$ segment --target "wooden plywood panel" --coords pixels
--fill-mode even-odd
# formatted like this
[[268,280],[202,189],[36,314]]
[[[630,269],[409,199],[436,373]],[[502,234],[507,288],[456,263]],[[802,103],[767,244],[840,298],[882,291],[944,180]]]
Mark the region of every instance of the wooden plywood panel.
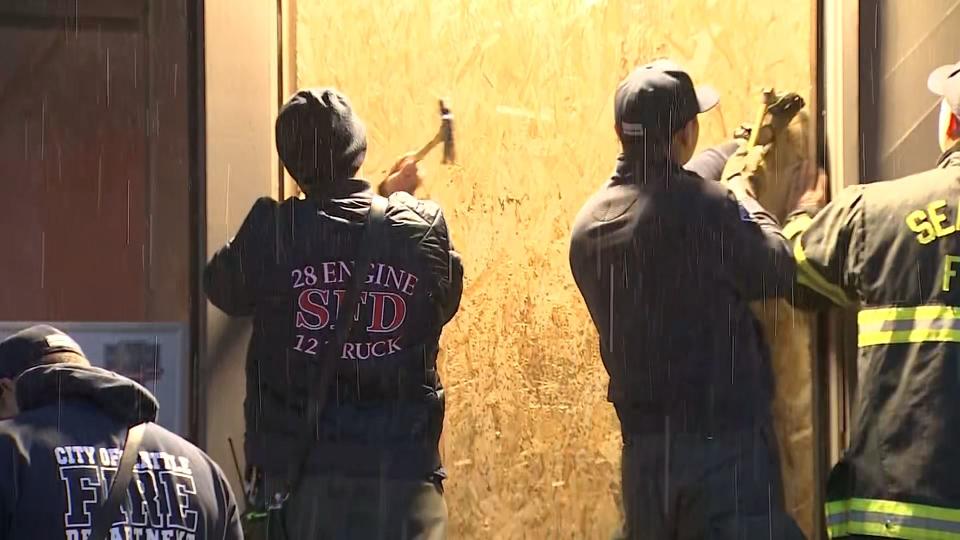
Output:
[[426,142],[437,129],[436,97],[449,96],[456,119],[458,166],[441,166],[437,155],[427,159],[427,195],[443,205],[466,266],[466,287],[461,311],[444,334],[442,368],[449,393],[443,455],[451,475],[447,490],[453,538],[606,538],[619,521],[619,432],[613,409],[605,400],[607,378],[598,355],[597,338],[567,267],[569,225],[584,200],[610,174],[618,151],[613,129],[612,98],[617,82],[633,67],[656,56],[669,55],[686,65],[696,81],[713,83],[723,94],[721,106],[702,118],[701,147],[725,139],[739,122],[751,119],[759,87],[773,86],[811,95],[811,3],[776,4],[745,1],[615,1],[589,0],[434,2],[407,1],[345,2],[300,0],[297,5],[297,61],[299,86],[335,85],[345,91],[368,126],[369,152],[363,175],[377,180],[397,156]]

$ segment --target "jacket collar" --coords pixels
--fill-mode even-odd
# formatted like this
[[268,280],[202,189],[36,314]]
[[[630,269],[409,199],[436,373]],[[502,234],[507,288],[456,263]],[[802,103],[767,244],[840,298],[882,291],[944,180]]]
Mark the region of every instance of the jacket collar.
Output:
[[938,168],[943,168],[960,165],[960,141],[959,141],[942,153],[938,160],[937,164]]
[[348,198],[359,195],[372,189],[370,183],[360,178],[353,178],[329,184],[322,184],[321,187],[315,187],[310,191],[310,196],[319,203],[324,201]]
[[645,161],[631,156],[619,155],[614,176],[614,182],[622,184],[642,184],[661,183],[682,172],[682,167],[668,158],[654,159]]
[[351,179],[346,181],[337,183],[331,186],[329,190],[321,192],[313,192],[307,197],[317,208],[319,213],[339,220],[344,220],[352,222],[363,221],[370,205],[373,195],[370,183],[361,179]]

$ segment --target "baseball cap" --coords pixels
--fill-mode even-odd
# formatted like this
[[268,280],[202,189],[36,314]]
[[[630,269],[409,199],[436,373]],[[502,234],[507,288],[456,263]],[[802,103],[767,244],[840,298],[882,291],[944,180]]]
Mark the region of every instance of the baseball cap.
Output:
[[625,145],[649,137],[658,140],[665,140],[697,115],[713,108],[719,101],[719,94],[711,87],[703,85],[695,87],[689,75],[681,66],[668,59],[659,59],[635,69],[619,84],[615,96],[615,120],[619,129],[621,140]]
[[85,355],[80,347],[70,336],[51,326],[45,325],[37,325],[23,330],[7,338],[0,343],[0,378],[14,378],[27,369],[41,364],[81,360],[86,363]]
[[301,186],[308,185],[320,186],[351,178],[358,171],[364,160],[367,144],[364,125],[354,113],[347,97],[334,88],[301,89],[289,99],[280,110],[275,125],[276,147],[281,161],[291,175]]
[[960,114],[960,75],[960,63],[941,66],[930,73],[927,83],[929,89],[935,94],[944,98],[955,114]]

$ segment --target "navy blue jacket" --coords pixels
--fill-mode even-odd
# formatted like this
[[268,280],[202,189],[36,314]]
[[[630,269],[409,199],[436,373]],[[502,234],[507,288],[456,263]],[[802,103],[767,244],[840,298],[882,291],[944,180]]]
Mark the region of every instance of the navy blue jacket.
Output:
[[[796,269],[790,248],[773,217],[752,200],[740,204],[726,187],[666,161],[642,163],[621,157],[613,176],[587,201],[574,222],[570,250],[570,267],[599,333],[602,360],[610,377],[608,399],[614,403],[625,431],[640,432],[664,429],[666,416],[675,429],[716,431],[744,427],[768,416],[773,384],[768,351],[748,302],[790,294]],[[722,169],[723,159],[711,159],[718,167]]]
[[[116,473],[128,426],[155,420],[158,402],[147,390],[133,381],[103,369],[69,364],[56,364],[28,369],[16,380],[17,398],[22,413],[14,418],[0,422],[0,540],[81,540],[89,530],[93,512]],[[154,537],[184,540],[242,540],[237,506],[223,472],[207,455],[186,440],[151,422],[146,429],[127,499],[111,537],[142,538]]]

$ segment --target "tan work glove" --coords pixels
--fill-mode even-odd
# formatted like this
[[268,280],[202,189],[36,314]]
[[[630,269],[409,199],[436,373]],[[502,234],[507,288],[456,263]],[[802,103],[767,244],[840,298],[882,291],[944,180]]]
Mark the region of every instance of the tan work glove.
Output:
[[[746,195],[756,199],[763,199],[771,187],[770,183],[776,180],[769,175],[777,176],[777,165],[782,170],[783,166],[782,159],[784,155],[775,156],[771,150],[785,134],[790,123],[804,106],[803,98],[794,93],[776,93],[771,89],[763,93],[763,112],[758,119],[759,124],[741,124],[734,134],[735,139],[743,141],[740,148],[728,161],[721,176],[721,181],[727,184],[738,197]],[[759,130],[755,146],[747,148],[749,139],[755,130]],[[777,196],[776,192],[771,191],[770,195]],[[776,164],[778,156],[782,163]]]
[[772,147],[772,143],[748,148],[745,140],[727,162],[721,175],[721,181],[729,187],[737,197],[748,196],[754,199],[760,197],[763,191],[766,175],[766,155]]

